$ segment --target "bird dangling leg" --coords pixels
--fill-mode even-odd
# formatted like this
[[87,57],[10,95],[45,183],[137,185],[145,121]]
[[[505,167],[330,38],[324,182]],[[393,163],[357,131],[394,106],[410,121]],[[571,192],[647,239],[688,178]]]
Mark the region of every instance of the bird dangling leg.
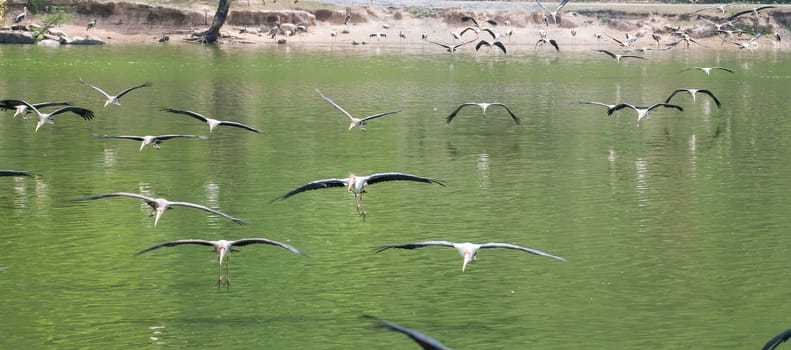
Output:
[[230,274],[230,261],[229,257],[226,257],[226,282],[225,280],[226,286],[226,290],[230,290],[231,283]]
[[360,194],[355,194],[356,207],[359,215],[364,222],[367,216],[365,212],[362,201],[362,195]]

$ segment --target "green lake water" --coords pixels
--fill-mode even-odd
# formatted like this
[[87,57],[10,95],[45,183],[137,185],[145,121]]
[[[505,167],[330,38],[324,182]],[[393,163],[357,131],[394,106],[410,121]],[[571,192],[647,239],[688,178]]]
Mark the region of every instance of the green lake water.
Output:
[[[582,50],[562,54],[526,49],[507,55],[465,52],[452,56],[432,46],[394,47],[202,46],[76,47],[52,48],[0,45],[0,98],[36,102],[64,100],[97,112],[92,122],[64,114],[34,133],[35,119],[12,118],[9,110],[0,116],[0,168],[35,171],[37,178],[0,178],[2,334],[0,348],[127,349],[413,349],[417,346],[404,336],[378,329],[361,315],[375,315],[421,331],[456,349],[754,349],[791,324],[787,308],[791,273],[790,201],[791,143],[790,54],[786,51],[678,50],[649,54],[649,60],[617,63],[601,54]],[[371,184],[365,196],[366,222],[358,218],[352,196],[341,188],[312,191],[270,204],[273,198],[312,180],[393,171],[441,179],[448,187],[411,182]],[[178,246],[135,256],[137,251],[161,242],[191,238],[215,240],[264,237],[292,244],[311,257],[302,257],[271,246],[246,246],[231,255],[232,289],[216,291],[217,256],[209,247]],[[510,250],[487,249],[462,273],[459,253],[443,247],[373,252],[377,245],[433,240],[516,243],[567,258],[567,263]],[[245,227],[195,209],[177,208],[166,213],[156,227],[144,202],[124,197],[77,203],[74,199],[119,190],[203,204],[249,221]],[[608,117],[603,107],[573,104],[580,100],[646,105],[662,101],[677,87],[708,88],[723,102],[720,109],[706,95],[674,97],[685,112],[659,108],[637,126],[635,112],[623,109]],[[188,109],[213,117],[243,122],[264,130],[263,135],[223,126],[208,134],[208,126],[188,117],[161,112],[160,107]],[[168,140],[159,151],[132,141],[94,138],[90,135],[150,135],[173,133],[208,135],[208,140]],[[315,93],[316,88],[358,117],[401,108],[402,112],[369,122],[366,132],[347,130],[348,121]],[[450,125],[444,118],[462,102],[506,102],[523,121],[516,126],[504,111],[492,106],[484,119],[477,107],[464,109]],[[102,107],[104,98],[79,83],[80,77],[113,93],[148,80],[153,85],[122,97],[120,106]],[[688,66],[730,66],[736,73],[716,72],[679,72]]]

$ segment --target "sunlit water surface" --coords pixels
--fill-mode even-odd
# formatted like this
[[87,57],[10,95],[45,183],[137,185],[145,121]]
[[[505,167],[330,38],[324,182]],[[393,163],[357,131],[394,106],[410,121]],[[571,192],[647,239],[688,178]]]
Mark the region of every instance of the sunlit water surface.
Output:
[[[0,168],[34,170],[37,178],[0,178],[3,253],[0,259],[2,306],[0,348],[131,348],[412,349],[416,346],[403,336],[378,329],[360,315],[371,314],[415,328],[457,349],[754,349],[791,323],[787,308],[790,273],[789,174],[791,170],[790,65],[788,52],[673,51],[619,64],[597,53],[523,50],[507,56],[487,53],[447,55],[433,47],[369,47],[360,47],[112,47],[0,47],[0,97],[38,102],[64,100],[97,112],[93,122],[63,114],[34,133],[35,119],[12,118],[9,110],[0,119]],[[272,198],[311,180],[389,171],[406,172],[443,180],[448,187],[409,182],[389,182],[371,186],[365,196],[368,220],[358,218],[352,196],[340,188],[307,192],[270,204]],[[217,257],[208,247],[180,246],[134,256],[140,249],[175,239],[236,239],[245,237],[265,237],[293,244],[311,257],[305,258],[271,246],[245,246],[231,256],[232,288],[216,291]],[[488,249],[462,274],[460,257],[454,249],[439,247],[374,253],[375,246],[431,239],[517,243],[567,258],[567,263],[509,250]],[[169,211],[155,228],[142,201],[120,198],[78,203],[76,198],[121,190],[204,204],[250,221],[246,227],[187,207]],[[573,104],[581,100],[644,105],[660,102],[678,87],[709,88],[723,103],[720,109],[706,96],[673,98],[686,111],[656,110],[638,126],[635,112],[626,109],[608,117],[603,107]],[[207,126],[189,117],[161,112],[160,107],[188,109],[214,117],[247,123],[266,131],[262,135],[224,126],[209,134]],[[132,141],[94,138],[90,135],[138,135],[172,133],[210,135],[207,140],[167,140],[159,151]],[[402,112],[369,122],[367,131],[347,130],[348,121],[314,92],[317,88],[358,117],[398,109]],[[485,119],[477,108],[464,109],[449,126],[444,119],[460,102],[507,102],[523,122],[516,126],[503,110],[493,106]],[[79,83],[80,77],[113,93],[148,80],[153,85],[126,95],[119,106],[102,107],[104,98]],[[678,72],[688,66],[727,65],[737,73]]]

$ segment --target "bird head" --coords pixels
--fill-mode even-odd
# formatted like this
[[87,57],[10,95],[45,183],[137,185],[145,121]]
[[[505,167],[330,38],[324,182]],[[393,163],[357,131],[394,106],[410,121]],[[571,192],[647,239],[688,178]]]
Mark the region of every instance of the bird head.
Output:
[[356,180],[356,175],[354,174],[349,174],[347,186],[346,185],[347,191],[352,192],[352,189]]
[[44,125],[45,121],[43,120],[39,120],[37,123],[35,130],[35,132],[37,132],[39,128],[43,125]]

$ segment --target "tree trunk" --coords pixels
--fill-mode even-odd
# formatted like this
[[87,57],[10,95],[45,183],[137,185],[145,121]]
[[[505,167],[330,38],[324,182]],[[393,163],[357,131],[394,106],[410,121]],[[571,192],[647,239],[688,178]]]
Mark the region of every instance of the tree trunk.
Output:
[[205,43],[216,43],[220,37],[220,29],[224,24],[228,15],[230,7],[232,0],[219,0],[218,7],[213,20],[211,27],[207,31],[203,32],[198,42]]

